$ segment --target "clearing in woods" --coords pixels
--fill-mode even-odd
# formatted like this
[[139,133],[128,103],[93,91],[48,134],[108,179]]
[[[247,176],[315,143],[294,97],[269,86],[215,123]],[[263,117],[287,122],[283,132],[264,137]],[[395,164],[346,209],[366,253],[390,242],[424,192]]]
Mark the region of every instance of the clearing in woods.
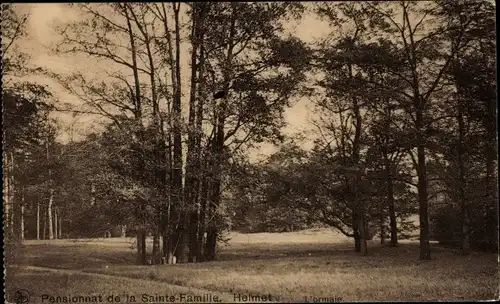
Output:
[[15,250],[15,254],[7,258],[6,288],[7,296],[14,294],[16,290],[23,289],[30,293],[30,303],[50,303],[48,296],[120,296],[120,303],[126,303],[126,296],[135,296],[137,302],[161,302],[165,299],[157,296],[174,295],[177,301],[193,299],[210,302],[215,298],[223,302],[237,302],[247,296],[253,297],[251,302],[268,297],[279,302],[323,300],[327,301],[430,300],[484,300],[498,298],[498,269],[497,254],[474,253],[470,256],[461,256],[458,252],[434,246],[431,261],[418,261],[418,243],[414,241],[404,241],[396,248],[378,245],[376,240],[370,242],[370,256],[362,256],[354,252],[352,242],[336,232],[326,229],[287,233],[230,234],[231,240],[221,247],[221,253],[218,261],[193,264],[146,266],[136,266],[132,238],[77,240],[27,241]]

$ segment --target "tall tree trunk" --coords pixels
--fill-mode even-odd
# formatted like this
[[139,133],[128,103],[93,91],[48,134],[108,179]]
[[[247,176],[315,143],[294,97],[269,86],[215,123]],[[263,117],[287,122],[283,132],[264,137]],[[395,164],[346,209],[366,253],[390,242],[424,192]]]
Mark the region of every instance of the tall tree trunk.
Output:
[[[122,7],[121,7],[126,18],[128,35],[130,46],[132,65],[131,69],[132,69],[134,81],[134,97],[133,95],[135,110],[134,108],[135,119],[135,123],[138,129],[136,133],[139,143],[139,147],[137,147],[139,157],[138,158],[138,164],[136,170],[137,177],[142,180],[144,176],[143,172],[144,166],[143,149],[142,151],[140,145],[144,144],[145,140],[144,126],[142,122],[142,106],[141,85],[137,60],[136,38],[134,34],[134,30],[131,24],[131,19],[129,14],[129,10],[133,14],[130,4],[124,3]],[[136,212],[137,219],[141,219],[141,227],[139,229],[137,238],[138,254],[137,259],[139,264],[145,265],[147,263],[146,241],[146,233],[145,229],[142,225],[144,225],[144,202],[140,200],[140,204]]]
[[160,235],[157,229],[156,231],[156,228],[153,234],[153,239],[152,258],[153,264],[160,264]]
[[147,263],[147,242],[146,244],[147,238],[147,230],[143,228],[141,230],[141,246],[142,250],[141,255],[141,263],[142,265],[146,265]]
[[96,193],[95,184],[94,182],[91,183],[90,196],[91,194],[90,201],[90,205],[93,206],[96,204],[96,200],[95,193]]
[[353,234],[355,246],[355,252],[361,252],[361,240],[359,231],[358,226],[358,216],[359,216],[357,211],[356,208],[354,208],[352,214],[352,220]]
[[380,210],[379,224],[380,226],[380,244],[383,245],[385,244],[385,215],[383,211],[383,206]]
[[387,181],[387,198],[389,214],[390,226],[390,234],[391,240],[390,242],[391,246],[397,246],[398,242],[398,233],[396,216],[395,209],[394,191],[393,174],[393,168],[386,154],[387,160],[386,171],[388,176]]
[[50,189],[49,199],[47,207],[48,221],[48,228],[49,238],[50,240],[54,239],[53,221],[52,212],[52,208],[54,197],[54,190],[52,189]]
[[168,142],[167,147],[166,159],[168,176],[168,180],[166,186],[166,205],[163,211],[162,218],[162,224],[163,240],[162,249],[163,255],[165,259],[168,264],[172,264],[174,253],[174,244],[173,223],[174,218],[172,214],[172,190],[173,176],[172,153],[172,141],[170,133],[167,137]]
[[213,174],[213,182],[211,186],[211,199],[209,199],[208,212],[208,217],[210,221],[208,224],[206,245],[205,248],[205,256],[207,260],[216,260],[216,249],[220,223],[219,222],[218,210],[221,199],[222,165],[226,160],[223,154],[224,150],[225,134],[224,129],[226,116],[227,100],[229,93],[230,81],[233,74],[233,62],[236,31],[236,19],[238,7],[232,3],[231,8],[232,12],[230,17],[231,19],[228,41],[227,52],[223,68],[224,88],[225,95],[220,102],[214,109],[215,113],[214,140],[212,147],[213,155],[215,161],[212,166]]
[[[199,199],[200,203],[199,224],[199,228],[197,244],[198,248],[197,251],[199,255],[198,260],[200,261],[205,260],[205,254],[204,247],[205,243],[206,221],[207,209],[207,205],[209,193],[209,184],[207,176],[204,173],[203,178],[201,185],[200,195]],[[206,173],[208,169],[208,164],[204,164],[205,170]]]
[[[360,179],[360,172],[357,170],[355,177],[348,181],[349,185],[351,203],[350,203],[353,209],[353,229],[355,241],[355,248],[356,252],[360,252],[364,255],[368,254],[366,227],[364,211],[358,192],[358,186]],[[350,97],[354,129],[355,134],[352,143],[352,151],[350,163],[353,167],[359,169],[360,161],[361,137],[362,118],[360,110],[360,106],[356,95],[354,93]],[[352,84],[354,81],[353,65],[350,61],[347,66],[348,68],[348,74],[349,80]],[[359,31],[357,29],[351,40],[353,50],[354,49]]]
[[40,240],[40,204],[38,200],[37,202],[37,207],[36,222],[36,226],[37,240]]
[[[164,33],[167,44],[167,49],[166,60],[169,65],[172,87],[173,100],[172,105],[168,104],[168,114],[169,132],[167,135],[168,146],[167,144],[167,170],[168,174],[167,191],[167,201],[162,219],[163,229],[163,254],[167,263],[171,264],[174,258],[175,246],[177,239],[175,229],[178,217],[177,210],[179,207],[179,199],[178,194],[174,192],[179,190],[179,168],[177,168],[179,158],[183,158],[179,154],[179,144],[179,138],[175,136],[177,131],[176,127],[178,123],[180,107],[180,92],[178,88],[177,78],[175,64],[176,59],[174,56],[172,40],[168,23],[169,17],[167,13],[165,3],[161,3],[161,8],[157,7],[163,26]],[[173,144],[172,139],[173,134],[175,138]],[[177,146],[172,149],[175,144]]]
[[[49,189],[49,198],[47,206],[48,226],[49,239],[51,240],[54,238],[53,229],[52,207],[54,199],[54,192],[51,169],[49,167],[48,171]],[[47,162],[51,163],[50,162],[49,143],[49,138],[47,138],[46,143],[46,152]]]
[[[497,129],[497,106],[494,98],[488,100],[487,104],[488,108],[487,124],[484,126],[488,133],[488,143],[486,146],[486,177],[485,181],[486,187],[486,193],[485,198],[487,202],[487,210],[493,214],[498,214],[499,210],[498,201],[498,185],[497,166],[498,154],[497,149],[498,145],[497,136],[498,136]],[[497,249],[498,247],[499,233],[498,229],[494,229],[494,234],[492,240],[493,242],[497,242]],[[498,227],[499,223],[499,219],[495,216],[495,226]]]
[[20,213],[20,238],[19,236],[20,241],[24,241],[25,237],[25,226],[24,217],[25,199],[24,188],[22,188],[21,191]]
[[45,241],[46,237],[47,223],[48,214],[47,213],[47,208],[45,207],[43,211],[44,211],[44,215],[43,228],[43,238]]
[[142,265],[146,264],[142,261],[143,252],[145,251],[143,246],[142,239],[142,232],[140,231],[138,231],[136,237],[137,253],[136,262],[138,265]]
[[196,188],[198,192],[195,198],[199,207],[197,218],[198,224],[198,228],[195,253],[196,252],[198,261],[203,261],[204,257],[203,250],[204,246],[206,223],[206,213],[208,194],[208,182],[206,173],[208,169],[206,159],[202,161],[204,159],[201,141],[203,132],[202,128],[204,111],[204,102],[207,98],[205,82],[206,81],[205,72],[205,50],[203,41],[204,37],[204,31],[200,35],[201,44],[200,47],[200,56],[199,63],[200,67],[199,72],[198,101],[196,119],[196,129],[197,133],[196,138],[195,147],[198,153],[196,165],[197,175],[197,183]]
[[188,261],[188,254],[189,236],[186,230],[186,211],[182,197],[183,192],[182,185],[183,166],[182,151],[182,123],[181,100],[181,70],[180,63],[181,59],[180,50],[180,3],[172,3],[174,12],[175,30],[175,80],[176,82],[173,106],[174,126],[173,130],[174,136],[174,156],[173,189],[174,199],[172,203],[176,210],[176,216],[177,226],[175,240],[176,241],[175,254],[179,263],[183,263]]
[[356,181],[355,184],[355,201],[357,206],[358,214],[358,227],[360,239],[360,251],[363,255],[367,255],[368,253],[367,240],[367,234],[365,218],[365,211],[363,207],[361,202],[359,200],[357,192],[357,185],[358,181]]
[[[162,209],[161,218],[162,246],[162,254],[165,262],[171,264],[173,258],[174,252],[173,238],[172,229],[172,218],[171,212],[172,206],[172,184],[173,180],[172,147],[172,138],[170,133],[166,135],[167,144],[165,156],[166,170],[165,197],[165,204]],[[170,108],[170,104],[168,104],[169,129],[171,129],[172,125]]]
[[58,239],[58,208],[57,205],[54,209],[54,239]]
[[10,235],[13,237],[15,236],[15,228],[14,224],[15,224],[14,220],[16,212],[16,207],[15,203],[16,199],[15,186],[15,176],[14,172],[15,168],[15,161],[13,152],[10,152],[9,173],[9,179],[10,177],[9,184],[10,189],[9,192],[10,196],[9,200],[10,206],[9,230]]
[[4,164],[3,162],[4,168],[3,166],[4,182],[4,225],[7,236],[8,238],[8,233],[10,230],[10,217],[12,212],[11,211],[11,196],[10,177],[10,173],[9,154],[6,154],[3,159]]
[[420,233],[420,260],[430,260],[431,258],[429,235],[428,203],[428,197],[426,163],[426,159],[424,129],[423,101],[418,100],[416,110],[417,147],[417,167],[418,183],[417,187],[418,189],[419,211]]
[[[195,262],[199,258],[200,254],[199,234],[204,232],[199,231],[200,223],[200,207],[199,200],[201,188],[200,176],[201,172],[201,142],[204,98],[206,98],[204,91],[204,83],[205,79],[204,74],[204,31],[203,24],[205,9],[205,4],[201,3],[193,3],[192,33],[191,74],[190,106],[189,111],[189,130],[190,130],[188,146],[188,160],[186,174],[186,185],[187,191],[186,195],[190,209],[189,227],[190,243],[190,261]],[[197,55],[198,49],[200,54]]]
[[[208,203],[208,220],[209,218],[207,233],[207,237],[205,247],[205,260],[211,261],[216,259],[216,251],[218,228],[218,216],[217,214],[218,204],[220,201],[220,181],[218,177],[219,175],[218,169],[214,169],[215,177],[212,183],[211,188],[211,192],[210,197]],[[214,165],[216,168],[220,165],[216,164]]]
[[[140,22],[133,9],[129,5],[129,9],[136,23],[137,27],[142,34],[143,35],[149,64],[150,72],[149,71],[152,98],[151,99],[153,114],[153,123],[155,132],[154,137],[155,153],[157,164],[154,169],[155,181],[162,190],[166,190],[167,185],[170,181],[167,178],[166,149],[165,144],[165,139],[164,124],[161,115],[159,105],[159,101],[157,97],[157,85],[155,81],[156,70],[153,55],[151,48],[152,39],[147,27]],[[163,214],[165,211],[164,204],[162,204],[160,214],[158,218],[157,227],[154,231],[153,236],[153,257],[152,259],[154,264],[160,263],[160,230],[164,229],[165,223],[165,219]],[[164,199],[168,196],[167,191],[162,191]]]
[[462,103],[459,96],[457,111],[458,110],[457,116],[458,132],[458,144],[459,146],[457,150],[458,172],[458,181],[459,181],[457,190],[459,205],[461,209],[462,221],[462,254],[469,255],[471,250],[470,245],[470,217],[468,211],[466,192],[467,187],[465,162],[464,158],[466,153],[465,144],[465,130],[464,115],[463,110]]
[[199,21],[199,14],[198,3],[192,3],[192,9],[191,42],[192,43],[190,68],[191,69],[189,109],[188,128],[188,143],[187,158],[185,180],[185,194],[188,216],[187,220],[189,228],[189,253],[188,262],[196,262],[197,254],[197,245],[198,211],[196,197],[198,189],[196,189],[197,181],[196,163],[198,157],[196,149],[196,138],[198,130],[195,129],[196,115],[196,94],[198,78],[197,73],[198,68],[197,59],[199,40],[199,31],[197,28]]
[[58,227],[59,230],[58,235],[60,239],[64,238],[62,236],[62,216],[60,211],[58,208],[58,218],[59,222]]

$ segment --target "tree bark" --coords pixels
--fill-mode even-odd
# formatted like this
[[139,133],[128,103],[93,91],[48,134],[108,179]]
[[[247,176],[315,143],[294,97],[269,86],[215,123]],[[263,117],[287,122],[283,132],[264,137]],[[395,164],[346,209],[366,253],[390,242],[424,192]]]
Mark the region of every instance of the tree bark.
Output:
[[90,205],[93,206],[95,205],[96,201],[95,193],[96,191],[94,182],[92,182],[91,184],[90,195],[91,193],[90,201]]
[[15,168],[15,161],[13,152],[10,152],[10,157],[11,159],[9,163],[9,188],[10,186],[9,192],[10,196],[9,201],[10,207],[9,228],[10,235],[13,237],[15,236],[15,220],[14,220],[16,212],[15,211],[16,208],[15,203],[16,199],[15,186],[15,176],[14,172]]
[[457,191],[458,197],[458,202],[461,209],[462,219],[462,255],[469,255],[471,250],[470,245],[470,220],[467,203],[466,192],[467,187],[465,162],[464,157],[466,156],[465,139],[465,129],[464,116],[462,102],[459,97],[457,109],[458,111],[457,115],[458,133],[458,144],[457,155],[456,155],[458,163],[458,187]]
[[46,207],[42,209],[44,209],[44,214],[43,231],[43,238],[45,241],[46,237],[47,223],[48,214],[47,216],[47,209]]
[[[207,237],[205,247],[205,259],[208,261],[212,261],[216,259],[216,253],[217,239],[218,229],[217,212],[218,204],[220,200],[220,182],[218,179],[218,177],[215,177],[211,188],[211,193],[209,201],[208,210],[208,217],[209,219],[207,233]],[[219,174],[216,171],[216,176]],[[214,166],[218,166],[217,164]]]
[[224,86],[223,90],[225,94],[218,105],[215,102],[214,115],[215,119],[214,130],[214,138],[212,146],[212,155],[215,161],[212,165],[213,175],[213,182],[210,188],[211,192],[208,207],[208,217],[210,220],[208,224],[206,245],[205,246],[205,258],[210,261],[216,259],[216,249],[220,223],[219,222],[218,210],[221,199],[222,165],[226,160],[223,154],[224,150],[224,146],[225,134],[224,130],[226,115],[227,99],[229,96],[230,81],[233,73],[233,61],[236,31],[236,23],[237,7],[233,4],[231,4],[232,13],[228,39],[227,54],[224,64],[223,69]]
[[198,254],[197,252],[198,212],[198,206],[196,198],[199,190],[198,185],[196,162],[197,164],[199,157],[196,145],[196,138],[199,131],[196,128],[196,112],[197,108],[196,99],[197,84],[198,80],[197,74],[198,68],[197,57],[199,45],[199,34],[198,25],[201,20],[199,20],[199,3],[192,3],[192,10],[191,41],[192,46],[191,55],[191,69],[189,109],[188,128],[188,145],[186,171],[185,193],[185,197],[189,215],[187,219],[189,232],[189,253],[188,262],[196,262]]
[[58,207],[55,207],[54,210],[54,239],[58,239]]
[[[392,165],[388,162],[386,168],[388,176],[387,183],[387,199],[389,212],[390,226],[390,232],[391,240],[390,242],[391,246],[397,246],[398,242],[398,233],[396,215],[395,210],[394,193],[393,174]],[[387,158],[388,161],[390,160]]]
[[152,259],[152,263],[155,264],[160,264],[161,259],[160,254],[160,236],[157,230],[155,230],[153,234],[153,240]]
[[[177,123],[174,121],[177,120],[179,108],[177,96],[177,82],[176,71],[174,65],[175,61],[171,39],[170,30],[168,26],[168,17],[164,2],[161,6],[163,12],[162,19],[164,27],[164,34],[167,41],[168,51],[168,56],[167,60],[170,67],[170,72],[174,98],[172,104],[168,103],[168,116],[169,132],[167,135],[167,151],[166,155],[167,175],[168,180],[166,184],[166,197],[167,201],[164,209],[162,218],[163,246],[163,254],[165,259],[168,264],[172,264],[174,255],[176,240],[174,229],[177,218],[178,199],[175,196],[174,190],[178,187],[178,171],[174,169],[176,165],[173,159],[179,159],[179,154],[173,155],[173,150],[172,133]],[[174,150],[178,153],[178,148]]]
[[[162,252],[165,259],[166,263],[171,264],[173,259],[174,251],[174,239],[173,241],[174,234],[172,233],[173,229],[172,201],[173,197],[172,196],[173,170],[172,157],[172,138],[169,133],[167,136],[167,149],[166,153],[167,175],[168,180],[166,184],[166,205],[163,210],[162,217],[162,231],[163,245]],[[171,121],[169,121],[169,125],[171,128]]]
[[356,209],[353,209],[352,220],[353,233],[355,248],[355,252],[361,252],[361,240],[359,231],[358,226],[358,214]]
[[60,239],[64,238],[62,236],[62,216],[59,209],[58,210],[58,218],[59,222],[58,227],[59,230],[58,235]]
[[173,107],[174,125],[173,131],[174,135],[174,149],[173,192],[174,196],[173,205],[178,215],[176,218],[177,224],[176,234],[174,238],[176,242],[175,253],[178,263],[183,263],[188,261],[188,254],[189,238],[186,228],[186,220],[187,216],[183,200],[182,178],[183,174],[182,143],[182,129],[181,91],[180,44],[180,3],[172,3],[174,12],[175,30],[175,79],[176,83],[175,87]]
[[24,241],[25,237],[25,226],[24,215],[25,201],[24,188],[22,188],[21,191],[20,213],[20,241]]
[[11,197],[10,190],[11,192],[10,181],[10,173],[9,154],[8,154],[3,158],[4,164],[3,170],[5,184],[4,182],[4,222],[5,230],[7,233],[10,231],[10,227],[11,205]]
[[37,207],[36,222],[36,226],[37,240],[40,240],[40,204],[38,200],[37,202]]
[[424,127],[423,106],[423,101],[417,101],[416,114],[417,144],[417,160],[418,190],[419,210],[420,232],[420,260],[430,260],[431,258],[429,235],[428,205],[427,179],[426,166],[425,141],[423,127]]
[[48,228],[49,238],[50,240],[54,239],[53,221],[52,212],[52,208],[54,196],[54,190],[52,189],[50,189],[49,199],[47,207],[48,221]]
[[[54,197],[54,189],[52,183],[52,173],[50,168],[48,169],[49,191],[49,199],[47,207],[48,224],[48,228],[49,238],[51,241],[54,237],[53,224],[52,212],[52,208]],[[46,143],[46,152],[47,162],[51,163],[50,162],[49,143],[49,138],[47,138]]]
[[206,216],[208,193],[208,181],[206,173],[209,169],[207,160],[203,161],[202,139],[203,129],[204,102],[207,98],[205,83],[206,79],[205,72],[205,49],[203,41],[204,37],[204,30],[200,35],[201,44],[200,47],[199,72],[198,101],[196,117],[196,130],[195,147],[198,153],[196,165],[197,175],[197,183],[196,188],[198,192],[195,198],[198,204],[198,227],[196,245],[195,251],[197,255],[197,261],[204,261],[204,256],[203,252],[206,226]]
[[137,253],[136,262],[139,265],[143,265],[145,264],[142,259],[143,256],[144,248],[142,245],[142,233],[140,232],[138,232],[136,236]]
[[[197,245],[198,246],[197,251],[199,256],[197,261],[201,261],[205,260],[205,255],[206,251],[204,251],[205,243],[206,222],[207,206],[209,191],[209,184],[207,176],[204,174],[201,186],[199,201],[200,199],[199,227]],[[208,169],[208,164],[205,164],[205,173]]]
[[380,224],[380,244],[383,245],[385,244],[385,218],[384,214],[383,209],[382,207],[380,211],[380,216],[379,220]]

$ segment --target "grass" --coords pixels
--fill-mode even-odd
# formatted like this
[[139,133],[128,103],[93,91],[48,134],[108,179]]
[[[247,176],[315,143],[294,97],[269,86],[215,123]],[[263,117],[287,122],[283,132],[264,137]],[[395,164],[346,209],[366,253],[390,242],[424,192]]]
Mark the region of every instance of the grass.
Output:
[[[329,230],[309,231],[273,234],[232,234],[230,243],[221,249],[218,261],[193,264],[142,266],[133,265],[135,258],[130,239],[88,240],[83,242],[61,241],[29,241],[16,251],[16,256],[8,265],[16,265],[7,271],[7,288],[23,288],[38,295],[46,291],[55,294],[61,291],[85,294],[118,292],[151,293],[167,292],[180,295],[187,287],[193,294],[220,293],[220,297],[228,297],[233,300],[232,294],[255,295],[271,295],[272,299],[281,302],[303,301],[307,298],[341,299],[345,301],[364,301],[465,300],[484,300],[498,298],[499,281],[497,255],[476,252],[466,258],[454,251],[433,246],[432,261],[418,261],[418,244],[410,241],[404,242],[395,248],[381,246],[371,241],[369,256],[361,256],[353,251],[351,242],[340,235]],[[60,269],[61,273],[50,271],[50,280],[39,280],[41,270],[30,270],[27,265]]]

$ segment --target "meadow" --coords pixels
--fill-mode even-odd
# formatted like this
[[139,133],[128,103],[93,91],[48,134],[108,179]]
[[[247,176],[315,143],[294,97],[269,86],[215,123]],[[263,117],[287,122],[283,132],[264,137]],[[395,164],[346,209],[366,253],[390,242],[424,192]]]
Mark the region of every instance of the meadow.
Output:
[[6,286],[7,297],[14,294],[16,290],[23,289],[30,293],[30,303],[54,303],[66,296],[101,296],[105,303],[112,296],[113,303],[132,303],[132,295],[138,303],[190,302],[256,302],[260,301],[287,302],[380,301],[473,300],[489,300],[498,298],[499,283],[497,255],[477,252],[463,257],[459,252],[433,244],[432,261],[418,261],[418,241],[402,241],[397,248],[380,245],[377,240],[369,241],[369,256],[363,256],[353,250],[352,242],[343,236],[329,229],[317,229],[290,233],[229,234],[230,242],[221,246],[218,261],[190,264],[140,266],[134,265],[135,257],[134,240],[130,238],[38,241],[25,241],[7,261]]

